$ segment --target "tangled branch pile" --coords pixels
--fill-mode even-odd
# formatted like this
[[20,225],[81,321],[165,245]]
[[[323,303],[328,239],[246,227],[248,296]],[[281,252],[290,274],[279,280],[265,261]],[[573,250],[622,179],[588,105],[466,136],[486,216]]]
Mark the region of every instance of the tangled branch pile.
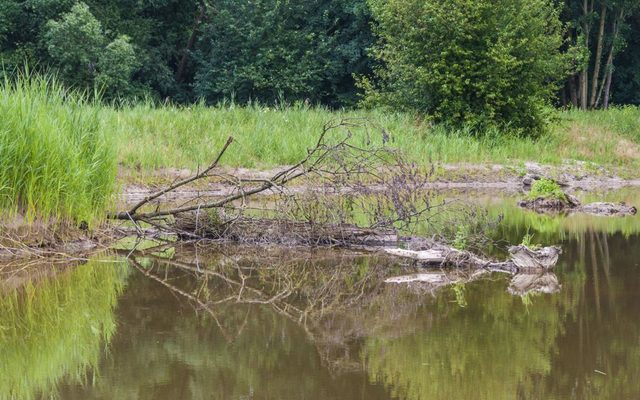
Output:
[[[189,239],[208,238],[250,243],[346,245],[370,245],[397,241],[396,228],[409,226],[422,218],[432,207],[425,186],[431,171],[422,171],[413,164],[405,162],[399,153],[384,146],[390,139],[387,132],[362,119],[346,119],[324,125],[317,142],[300,161],[279,171],[269,178],[245,178],[221,172],[217,165],[233,143],[233,137],[229,138],[212,163],[205,169],[144,198],[128,210],[110,214],[112,219],[133,221],[139,228],[143,222],[164,232],[170,232]],[[206,199],[197,194],[179,207],[150,209],[153,202],[188,184],[213,179],[220,180],[232,188],[221,198]],[[353,129],[366,130],[366,142],[359,144],[353,143]],[[254,199],[259,194],[270,195],[268,204],[255,203]],[[304,190],[293,190],[290,185],[295,181],[302,181],[308,187]]]

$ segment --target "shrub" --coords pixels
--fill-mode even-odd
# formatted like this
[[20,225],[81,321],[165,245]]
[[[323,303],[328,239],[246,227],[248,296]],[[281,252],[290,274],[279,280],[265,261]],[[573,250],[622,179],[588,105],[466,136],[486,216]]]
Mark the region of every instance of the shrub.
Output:
[[567,198],[564,192],[561,188],[559,184],[552,180],[543,178],[535,181],[532,185],[531,190],[528,196],[531,199],[541,198],[550,199],[556,199],[564,201],[567,201]]
[[564,59],[559,50],[562,43],[562,27],[553,0],[369,0],[377,24],[376,31],[381,43],[374,51],[374,56],[381,64],[374,81],[362,78],[361,83],[366,92],[364,105],[383,105],[402,110],[416,110],[430,116],[434,121],[457,129],[465,127],[476,134],[488,131],[505,130],[520,135],[534,136],[544,131],[550,112],[548,106],[555,93],[557,80],[564,76]]

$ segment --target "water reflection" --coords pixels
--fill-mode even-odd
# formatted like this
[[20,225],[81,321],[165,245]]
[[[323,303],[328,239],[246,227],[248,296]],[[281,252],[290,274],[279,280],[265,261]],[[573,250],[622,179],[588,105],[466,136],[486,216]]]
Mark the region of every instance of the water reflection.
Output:
[[[114,310],[118,295],[123,288],[126,272],[122,263],[88,263],[59,272],[54,279],[42,279],[33,283],[29,280],[18,288],[5,285],[19,280],[23,271],[12,272],[5,282],[0,298],[0,399],[32,399],[40,396],[49,397],[54,393],[59,380],[64,379],[74,382],[81,382],[90,368],[96,366],[101,357],[104,343],[108,343],[116,329]],[[53,270],[54,266],[46,265],[41,267]]]
[[341,370],[339,374],[326,366],[323,353],[301,314],[303,302],[296,302],[310,287],[292,289],[292,284],[300,287],[310,274],[321,274],[323,261],[305,265],[303,260],[281,264],[282,270],[253,270],[259,263],[254,259],[238,255],[224,256],[219,253],[201,256],[195,264],[195,254],[184,251],[184,260],[138,259],[132,263],[142,271],[129,281],[130,289],[121,299],[118,308],[119,330],[110,347],[110,354],[100,365],[99,374],[92,385],[70,384],[62,387],[62,398],[69,399],[104,398],[133,399],[243,399],[250,398],[293,399],[310,398],[314,399],[353,398],[382,399],[389,397],[382,385],[370,384],[361,369]]
[[[557,220],[553,228],[534,224],[527,213],[496,208],[489,211],[506,213],[500,235],[515,244],[529,231],[539,244],[561,244],[564,251],[554,275],[516,276],[490,274],[474,281],[438,288],[383,284],[386,277],[418,272],[385,258],[345,252],[206,247],[182,247],[166,253],[135,253],[130,261],[129,276],[111,264],[90,263],[21,289],[6,289],[0,301],[0,398],[58,397],[65,399],[434,399],[640,399],[640,304],[637,300],[640,287],[640,236],[634,219],[614,220],[604,230],[604,219]],[[126,278],[128,287],[119,296]]]

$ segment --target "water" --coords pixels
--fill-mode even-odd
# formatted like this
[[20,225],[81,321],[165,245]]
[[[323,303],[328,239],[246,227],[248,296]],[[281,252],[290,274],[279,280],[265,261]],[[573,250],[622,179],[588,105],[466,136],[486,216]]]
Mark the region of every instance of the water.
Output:
[[[388,259],[335,251],[273,250],[187,247],[135,257],[135,263],[103,259],[60,270],[54,278],[41,277],[15,291],[17,275],[0,286],[0,398],[123,399],[597,399],[640,399],[640,218],[610,219],[581,216],[550,218],[515,210],[511,198],[503,201],[487,198],[490,216],[505,216],[495,235],[517,243],[527,231],[541,244],[560,244],[565,251],[555,271],[561,290],[557,293],[514,296],[507,292],[510,277],[500,274],[438,290],[380,283],[384,277],[413,271]],[[622,191],[605,197],[630,200],[640,198],[638,191]]]

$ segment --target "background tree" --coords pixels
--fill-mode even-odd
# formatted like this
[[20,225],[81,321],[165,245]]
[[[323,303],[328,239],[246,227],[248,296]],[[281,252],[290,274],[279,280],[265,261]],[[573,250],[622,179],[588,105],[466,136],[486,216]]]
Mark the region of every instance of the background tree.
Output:
[[130,38],[125,35],[121,35],[105,47],[98,60],[98,73],[96,81],[100,87],[104,88],[106,98],[113,99],[130,97],[135,94],[135,88],[131,81],[132,74],[137,69],[139,65],[133,45],[130,42]]
[[252,99],[270,103],[278,101],[308,100],[336,106],[352,103],[355,99],[355,88],[351,74],[366,72],[369,66],[366,50],[372,39],[368,26],[369,14],[365,3],[355,0],[306,1],[302,0],[281,1],[277,0],[240,1],[234,0],[222,0],[215,3],[215,8],[209,12],[198,47],[194,87],[196,95],[213,102],[232,97],[239,102],[246,102]]
[[[440,97],[459,104],[443,114],[464,122],[463,114],[476,124],[500,120],[507,121],[514,115],[532,109],[538,121],[540,101],[516,106],[501,104],[515,81],[543,78],[549,84],[550,71],[541,74],[543,62],[531,64],[532,54],[539,50],[541,59],[553,53],[546,66],[550,69],[555,61],[555,32],[542,42],[531,39],[559,29],[553,16],[559,7],[566,28],[562,50],[573,63],[564,87],[556,93],[555,104],[592,108],[615,104],[638,103],[640,63],[637,58],[638,18],[640,2],[633,0],[537,0],[530,4],[521,0],[510,5],[506,2],[436,1],[371,1],[379,16],[384,9],[402,9],[405,17],[389,15],[390,20],[379,22],[378,50],[372,58],[368,51],[374,44],[369,0],[82,0],[2,0],[0,4],[0,62],[6,72],[28,65],[46,70],[58,69],[68,86],[117,85],[118,89],[105,89],[105,97],[152,98],[186,104],[203,98],[211,104],[234,95],[238,103],[254,99],[264,103],[305,100],[334,107],[355,106],[359,91],[352,75],[370,75],[372,64],[381,62],[388,69],[390,57],[381,54],[396,45],[405,52],[417,51],[422,55],[412,63],[409,56],[405,65],[405,79],[395,82],[378,76],[378,92],[390,92],[393,85],[413,95],[396,106],[425,98],[434,105]],[[450,81],[440,71],[430,74],[446,84],[436,92],[412,85],[411,75],[426,74],[426,69],[413,70],[420,58],[452,62],[453,77],[464,69],[466,78]],[[109,44],[122,50],[130,45],[137,60],[133,63],[124,55],[122,68],[116,81],[109,79],[97,69],[108,67],[99,56],[117,63],[113,54],[102,54]],[[442,37],[440,43],[428,28],[432,23]],[[418,30],[427,31],[430,45],[426,47]],[[412,11],[432,13],[427,21]],[[405,30],[396,32],[402,40],[389,40],[399,26]],[[473,94],[461,99],[456,97],[460,91]],[[535,96],[547,99],[547,95],[534,90]],[[517,119],[512,126],[529,124]],[[127,45],[116,39],[128,36]],[[539,21],[552,21],[548,26],[541,26]],[[503,77],[515,71],[514,79]],[[487,40],[473,40],[473,35]],[[376,97],[369,91],[369,100]],[[522,72],[534,65],[530,72]]]
[[371,0],[370,4],[377,23],[376,32],[380,41],[374,57],[383,64],[376,72],[376,81],[363,80],[362,84],[367,90],[365,104],[381,104],[401,109],[416,110],[431,116],[434,121],[458,128],[469,127],[475,132],[482,132],[492,128],[507,129],[517,134],[535,135],[543,131],[547,114],[545,109],[552,99],[556,87],[555,82],[563,76],[564,60],[559,50],[562,43],[562,28],[554,5],[549,0],[500,0],[496,1],[454,0]]
[[628,25],[623,31],[626,45],[620,52],[616,59],[616,66],[611,68],[610,73],[617,78],[613,80],[611,92],[615,94],[613,100],[619,104],[633,104],[640,105],[640,13],[636,12],[633,16],[629,18]]
[[562,92],[561,101],[564,105],[570,105],[584,109],[591,109],[600,107],[607,108],[610,102],[613,77],[615,70],[616,57],[625,46],[627,38],[634,38],[629,33],[628,19],[637,11],[640,5],[636,0],[565,0],[562,13],[562,18],[567,24],[567,40],[581,49],[582,56],[569,77]]
[[53,20],[49,21],[46,27],[45,40],[47,50],[54,64],[58,69],[66,82],[81,87],[91,87],[97,73],[96,69],[99,55],[104,48],[105,38],[101,24],[91,13],[88,6],[82,2],[74,5],[70,12],[63,14],[60,21]]

